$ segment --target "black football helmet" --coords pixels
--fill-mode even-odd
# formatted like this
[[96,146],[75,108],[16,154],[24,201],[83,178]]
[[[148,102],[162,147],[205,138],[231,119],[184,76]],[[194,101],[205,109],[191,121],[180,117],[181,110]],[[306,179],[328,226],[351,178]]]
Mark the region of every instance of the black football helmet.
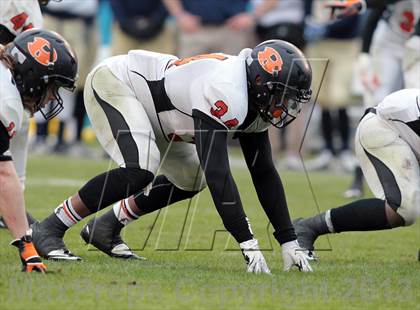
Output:
[[263,120],[270,123],[278,128],[284,127],[291,123],[297,116],[301,110],[302,104],[310,102],[311,96],[312,68],[303,53],[296,47],[292,44],[281,40],[268,40],[257,45],[252,51],[251,55],[246,58],[246,67],[248,86],[248,97],[251,103],[255,106]]
[[[63,107],[63,102],[58,92],[61,87],[74,91],[77,74],[78,61],[75,54],[65,39],[58,34],[49,30],[39,29],[32,29],[23,32],[16,37],[12,43],[7,46],[6,53],[12,61],[13,65],[12,71],[14,80],[22,98],[25,108],[32,113],[39,111],[43,114],[46,119],[50,119],[62,111]],[[45,112],[41,109],[48,94],[48,92],[52,92],[55,99],[49,112]]]

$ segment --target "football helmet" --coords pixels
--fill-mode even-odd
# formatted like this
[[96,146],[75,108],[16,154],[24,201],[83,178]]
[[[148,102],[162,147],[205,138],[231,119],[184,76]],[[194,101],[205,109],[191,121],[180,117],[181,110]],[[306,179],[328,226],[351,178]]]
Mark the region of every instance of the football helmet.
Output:
[[[22,98],[23,106],[32,113],[40,111],[46,119],[50,119],[62,111],[63,107],[63,102],[58,92],[61,87],[74,91],[77,74],[78,61],[75,54],[65,39],[58,34],[49,30],[39,29],[32,29],[23,32],[16,37],[13,42],[8,45],[5,53],[11,60],[13,64],[12,71],[14,80]],[[48,112],[41,110],[45,104],[45,102],[51,95],[54,99],[51,108]]]
[[310,88],[312,79],[312,73],[311,66],[302,52],[292,44],[281,40],[268,40],[256,46],[246,60],[246,67],[248,87],[248,97],[251,103],[255,106],[263,120],[270,123],[278,128],[284,127],[291,123],[298,115],[303,104],[310,101],[312,92]]

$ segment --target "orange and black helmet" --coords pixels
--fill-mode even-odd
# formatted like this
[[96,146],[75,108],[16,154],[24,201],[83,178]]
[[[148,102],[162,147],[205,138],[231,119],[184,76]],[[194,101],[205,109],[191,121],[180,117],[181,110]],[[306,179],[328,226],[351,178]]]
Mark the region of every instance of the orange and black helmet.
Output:
[[56,101],[54,107],[47,113],[43,113],[46,118],[51,118],[58,114],[63,108],[62,100],[57,90],[62,87],[72,91],[74,90],[77,77],[78,62],[75,54],[65,39],[57,33],[48,30],[40,29],[31,29],[19,34],[7,48],[6,53],[12,60],[13,64],[12,72],[17,87],[23,99],[29,99],[37,103],[32,112],[39,111],[49,88],[53,89]]
[[[264,120],[271,123],[277,127],[284,127],[295,119],[301,108],[302,104],[310,101],[311,95],[312,70],[310,65],[303,53],[297,47],[292,44],[282,40],[268,40],[256,46],[246,60],[246,65],[248,88],[248,99],[256,108]],[[278,111],[282,111],[281,115],[273,114],[273,105]]]

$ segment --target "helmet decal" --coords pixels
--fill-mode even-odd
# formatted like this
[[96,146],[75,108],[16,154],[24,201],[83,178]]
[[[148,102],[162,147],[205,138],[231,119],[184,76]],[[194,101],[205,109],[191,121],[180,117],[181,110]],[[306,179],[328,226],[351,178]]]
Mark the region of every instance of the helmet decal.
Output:
[[276,70],[277,72],[281,71],[283,65],[283,61],[278,51],[271,47],[265,47],[266,48],[262,51],[258,51],[258,61],[262,68],[267,72],[271,74],[273,74]]
[[39,63],[45,66],[49,66],[57,61],[57,53],[55,49],[51,47],[51,43],[47,40],[45,38],[39,37],[34,37],[34,38],[33,42],[28,42],[27,46],[29,52],[34,59]]

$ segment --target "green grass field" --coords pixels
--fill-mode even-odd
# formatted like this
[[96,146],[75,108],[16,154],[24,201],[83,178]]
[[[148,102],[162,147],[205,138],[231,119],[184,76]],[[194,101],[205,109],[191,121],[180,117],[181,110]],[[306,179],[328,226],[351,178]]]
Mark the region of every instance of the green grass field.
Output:
[[[126,229],[124,237],[130,246],[146,257],[147,261],[120,261],[109,257],[84,245],[78,234],[85,222],[80,223],[66,234],[65,240],[70,250],[84,258],[82,262],[72,263],[48,262],[48,275],[21,274],[16,249],[8,245],[11,238],[6,230],[0,230],[0,309],[228,309],[382,309],[386,308],[420,309],[420,264],[417,260],[417,252],[420,246],[420,224],[391,231],[364,233],[349,233],[320,238],[316,246],[327,251],[318,251],[321,261],[313,264],[314,274],[304,274],[297,271],[283,273],[279,247],[272,236],[272,230],[258,202],[247,171],[242,169],[233,169],[245,208],[272,272],[272,276],[247,274],[242,256],[235,243],[224,231],[207,190],[190,202],[182,202],[157,213],[146,216]],[[27,207],[38,220],[44,218],[64,199],[73,194],[85,180],[109,168],[109,161],[93,161],[51,157],[31,157],[28,166],[28,180],[25,194]],[[317,209],[306,178],[299,173],[281,172],[292,217],[315,215]],[[310,176],[319,206],[323,210],[345,203],[341,195],[351,177],[317,173]]]

